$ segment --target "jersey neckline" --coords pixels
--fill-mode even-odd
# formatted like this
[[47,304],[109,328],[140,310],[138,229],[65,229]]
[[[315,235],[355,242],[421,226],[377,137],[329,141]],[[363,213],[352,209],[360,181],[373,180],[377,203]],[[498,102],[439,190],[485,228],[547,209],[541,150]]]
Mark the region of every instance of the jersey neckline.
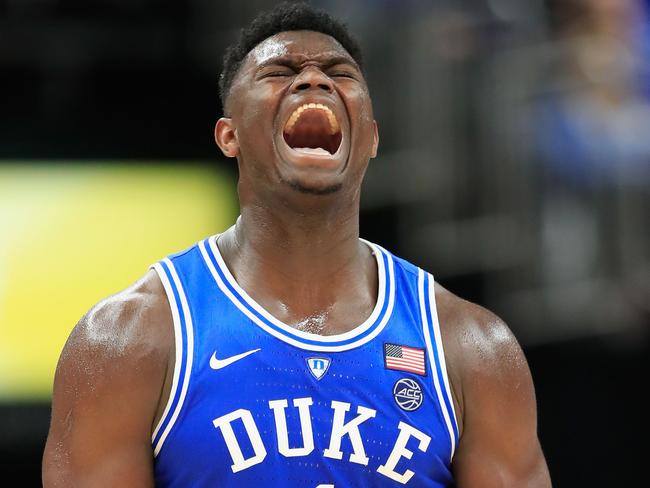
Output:
[[258,303],[241,288],[226,265],[216,243],[218,234],[207,238],[199,243],[199,248],[209,270],[220,289],[235,306],[255,324],[268,333],[285,342],[305,350],[328,352],[337,352],[352,349],[367,343],[379,334],[386,325],[392,313],[395,296],[394,270],[392,255],[378,246],[360,238],[371,250],[376,258],[378,270],[378,291],[376,303],[371,313],[364,322],[345,333],[326,336],[300,331],[279,320]]

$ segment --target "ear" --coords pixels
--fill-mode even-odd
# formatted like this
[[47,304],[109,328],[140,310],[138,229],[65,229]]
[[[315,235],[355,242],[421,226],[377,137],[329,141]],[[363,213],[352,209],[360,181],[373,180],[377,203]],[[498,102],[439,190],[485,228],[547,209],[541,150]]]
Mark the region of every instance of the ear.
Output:
[[373,120],[374,132],[372,149],[371,154],[371,158],[376,158],[379,142],[378,126],[376,120]]
[[231,118],[222,117],[217,121],[214,134],[216,143],[220,148],[225,156],[230,158],[238,156],[240,149],[236,131]]

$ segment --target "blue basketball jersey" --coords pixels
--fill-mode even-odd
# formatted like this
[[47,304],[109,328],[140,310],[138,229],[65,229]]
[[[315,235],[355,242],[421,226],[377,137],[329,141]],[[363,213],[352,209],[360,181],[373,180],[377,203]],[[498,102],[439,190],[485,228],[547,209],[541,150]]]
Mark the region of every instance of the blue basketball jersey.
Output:
[[369,319],[348,332],[329,336],[307,333],[282,323],[253,300],[236,282],[226,266],[213,236],[178,254],[167,257],[153,266],[163,283],[171,307],[175,333],[175,364],[171,391],[164,413],[152,436],[156,487],[303,487],[307,488],[380,487],[445,487],[453,485],[451,462],[459,436],[446,368],[434,296],[433,276],[365,240],[376,258],[378,267],[378,299]]

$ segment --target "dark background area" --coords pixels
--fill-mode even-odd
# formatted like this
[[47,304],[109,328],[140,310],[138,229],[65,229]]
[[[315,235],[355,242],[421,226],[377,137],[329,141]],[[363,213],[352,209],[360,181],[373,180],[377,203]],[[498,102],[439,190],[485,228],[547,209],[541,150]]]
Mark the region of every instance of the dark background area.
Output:
[[[540,437],[556,487],[641,486],[645,480],[648,405],[646,401],[650,314],[650,147],[645,140],[650,122],[646,3],[629,0],[340,1],[313,1],[344,19],[362,43],[381,139],[379,158],[372,162],[364,188],[361,235],[430,270],[444,286],[495,311],[507,321],[523,345],[536,383]],[[222,114],[216,87],[224,48],[255,13],[273,5],[274,1],[155,0],[0,0],[0,161],[18,159],[32,165],[34,160],[197,160],[235,170],[232,163],[220,155],[213,141],[213,123]],[[20,479],[19,486],[39,486],[42,451],[49,421],[49,404],[5,401],[0,404],[0,463],[4,479]]]

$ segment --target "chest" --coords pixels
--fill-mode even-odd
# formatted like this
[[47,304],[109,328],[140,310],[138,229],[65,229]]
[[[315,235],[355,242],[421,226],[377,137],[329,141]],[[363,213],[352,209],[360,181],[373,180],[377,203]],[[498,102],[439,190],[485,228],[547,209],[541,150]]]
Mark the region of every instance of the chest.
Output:
[[[331,482],[327,476],[343,476],[347,484],[356,479],[356,486],[390,486],[440,478],[448,461],[448,440],[435,395],[430,386],[430,376],[387,368],[384,343],[379,341],[355,350],[338,353],[321,353],[301,350],[262,336],[243,340],[241,336],[207,347],[198,347],[185,406],[166,444],[167,453],[181,453],[193,472],[211,470],[238,482],[284,473],[286,477],[300,477],[289,486],[319,486],[300,483],[319,472],[324,481]],[[163,450],[159,462],[168,457]]]
[[[174,379],[165,412],[153,435],[156,485],[163,487],[213,486],[232,487],[267,485],[277,487],[358,487],[409,486],[441,488],[453,484],[450,465],[457,438],[432,295],[432,278],[420,270],[401,268],[397,277],[390,254],[377,250],[379,285],[375,306],[367,319],[350,331],[330,336],[299,331],[276,318],[239,288],[219,258],[215,246],[203,241],[199,246],[202,259],[194,248],[160,267],[170,284],[167,294],[175,314],[176,352]],[[174,276],[174,262],[180,276]]]

